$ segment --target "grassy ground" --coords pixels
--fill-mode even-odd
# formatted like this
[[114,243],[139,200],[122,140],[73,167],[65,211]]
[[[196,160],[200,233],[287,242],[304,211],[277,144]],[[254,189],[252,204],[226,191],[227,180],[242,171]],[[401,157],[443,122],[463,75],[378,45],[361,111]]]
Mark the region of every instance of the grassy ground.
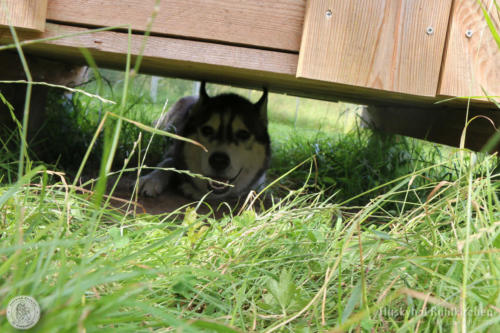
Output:
[[[70,157],[60,157],[53,167],[28,162],[24,176],[16,181],[18,152],[2,143],[0,204],[0,332],[13,332],[5,317],[7,302],[16,295],[33,295],[42,307],[41,320],[33,330],[38,332],[157,331],[219,332],[258,331],[304,332],[353,330],[385,332],[446,331],[497,332],[500,328],[500,264],[498,258],[500,243],[500,212],[498,172],[494,171],[496,158],[398,137],[382,136],[357,127],[354,106],[300,101],[299,116],[295,122],[296,98],[272,95],[270,102],[270,126],[273,143],[272,179],[282,176],[302,162],[307,161],[270,189],[280,200],[268,210],[257,213],[250,209],[218,221],[190,210],[182,219],[175,214],[152,216],[146,214],[126,215],[109,207],[97,188],[94,195],[77,193],[69,178],[55,171],[65,167],[74,175],[100,120],[106,112],[117,110],[86,97],[76,96],[71,104],[55,99],[50,103],[71,130],[65,133]],[[161,111],[163,101],[151,103],[147,77],[136,79],[132,91],[122,115],[147,123]],[[124,121],[114,166],[121,166],[141,131]],[[192,88],[189,82],[166,80],[160,83],[162,93],[173,100]],[[99,157],[107,152],[105,138],[89,157],[88,170],[99,168]],[[119,102],[119,73],[108,73],[115,88],[100,92],[104,96]],[[142,131],[142,148],[146,145],[149,133]],[[112,137],[114,122],[102,136]],[[96,87],[91,84],[85,88],[91,92]],[[259,92],[250,95],[257,100]]]
[[[136,166],[148,151],[147,164],[153,164],[164,148],[162,139],[151,134],[151,129],[142,130],[128,120],[149,124],[162,112],[165,96],[171,103],[193,89],[188,81],[160,80],[157,103],[150,98],[150,78],[142,76],[132,78],[119,72],[105,72],[106,80],[92,82],[83,89],[117,103],[112,105],[94,96],[78,94],[71,101],[52,94],[45,134],[26,148],[23,131],[6,133],[0,142],[0,332],[14,332],[6,318],[7,303],[16,295],[31,295],[41,304],[41,319],[32,332],[148,332],[152,331],[215,332],[261,331],[266,332],[368,331],[373,332],[500,332],[500,184],[496,156],[489,156],[398,137],[380,135],[360,128],[356,122],[356,106],[300,100],[298,117],[296,98],[271,94],[270,113],[273,156],[270,178],[278,181],[267,191],[277,199],[272,207],[257,213],[250,208],[218,220],[189,211],[184,214],[126,214],[111,207],[105,195],[105,178],[111,171]],[[100,177],[91,193],[78,191],[81,176]],[[236,90],[255,101],[260,93]],[[211,94],[227,88],[211,86]]]

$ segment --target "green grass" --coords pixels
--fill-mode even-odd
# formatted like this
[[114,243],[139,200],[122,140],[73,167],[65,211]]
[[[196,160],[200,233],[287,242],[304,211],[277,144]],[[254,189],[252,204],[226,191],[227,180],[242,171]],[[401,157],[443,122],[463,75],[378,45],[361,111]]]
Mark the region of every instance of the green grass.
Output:
[[[111,106],[79,93],[71,102],[52,95],[46,133],[53,135],[32,144],[34,160],[19,156],[26,130],[7,132],[0,143],[0,332],[15,332],[6,319],[6,306],[13,296],[32,295],[42,307],[41,320],[32,332],[145,332],[153,331],[222,332],[249,331],[311,332],[326,331],[403,332],[496,332],[500,330],[500,186],[497,157],[451,148],[400,137],[382,135],[357,127],[356,106],[299,100],[299,116],[295,118],[296,98],[271,94],[269,119],[274,151],[269,181],[278,180],[267,192],[275,198],[272,207],[257,212],[250,209],[217,220],[190,210],[160,215],[126,214],[108,205],[101,181],[92,193],[80,193],[75,186],[80,168],[85,176],[102,176],[127,164],[135,167],[146,153],[152,159],[164,148],[161,138],[110,116],[110,112],[149,124],[161,113],[165,100],[152,101],[149,95],[150,78],[144,76],[130,77],[118,72],[103,72],[108,81],[89,83],[84,89],[117,102]],[[190,93],[192,86],[188,81],[160,79],[159,94],[171,104],[180,97]],[[50,163],[37,163],[37,144],[42,147],[50,141],[63,154],[45,155]],[[260,92],[236,91],[256,101]],[[212,95],[229,88],[210,85]],[[94,136],[104,118],[103,131]],[[146,148],[150,140],[156,140],[151,150]]]
[[[312,331],[354,329],[382,331],[458,331],[463,324],[471,331],[496,331],[500,326],[499,250],[500,244],[500,203],[498,199],[498,173],[494,171],[496,158],[399,137],[384,136],[355,127],[347,133],[329,133],[307,120],[293,125],[295,110],[275,118],[271,105],[273,152],[271,179],[279,177],[303,161],[310,160],[270,189],[275,197],[281,197],[270,209],[257,213],[252,210],[218,220],[189,211],[183,218],[178,212],[155,216],[145,214],[126,215],[102,203],[97,205],[86,195],[75,193],[58,174],[40,169],[18,182],[6,181],[0,189],[0,274],[0,309],[4,309],[13,296],[25,294],[34,296],[42,306],[42,318],[36,327],[37,332],[114,331],[138,331],[180,329],[187,331]],[[97,114],[92,125],[81,121],[92,121],[90,100],[76,97],[67,121],[75,121],[82,130],[94,130],[99,118]],[[130,102],[139,119],[152,104],[137,102],[133,93]],[[17,157],[12,153],[3,155],[2,170],[8,170]],[[5,312],[0,312],[0,332],[14,331],[5,319]],[[120,145],[136,137],[137,131],[123,136]],[[336,114],[327,116],[345,121]],[[464,304],[469,312],[460,311]]]
[[[263,331],[277,328],[292,332],[353,327],[378,331],[452,330],[461,325],[460,308],[463,301],[470,312],[464,320],[470,331],[496,331],[499,327],[499,264],[498,260],[500,207],[497,196],[498,182],[492,179],[489,159],[474,165],[468,158],[461,162],[464,167],[461,176],[451,182],[439,184],[430,181],[418,188],[411,183],[429,170],[418,170],[383,187],[384,193],[372,198],[370,203],[354,212],[351,206],[322,201],[321,195],[305,194],[304,189],[293,192],[268,211],[257,213],[247,209],[242,215],[215,220],[190,212],[182,219],[167,215],[153,216],[148,215],[126,216],[110,208],[94,206],[85,196],[74,194],[67,198],[67,189],[56,179],[46,181],[47,173],[36,176],[15,192],[16,185],[2,187],[0,191],[1,214],[0,282],[1,310],[12,296],[24,294],[32,295],[40,302],[43,312],[36,331],[43,332],[87,330],[143,331],[170,327],[193,331],[212,325],[213,331],[228,332],[238,329]],[[2,315],[0,325],[2,332],[13,331]],[[402,201],[396,198],[414,195],[419,199]],[[399,212],[385,209],[395,203],[401,208]],[[22,210],[23,221],[16,221],[16,210]],[[427,200],[418,193],[434,192]],[[458,157],[447,162],[459,163]]]

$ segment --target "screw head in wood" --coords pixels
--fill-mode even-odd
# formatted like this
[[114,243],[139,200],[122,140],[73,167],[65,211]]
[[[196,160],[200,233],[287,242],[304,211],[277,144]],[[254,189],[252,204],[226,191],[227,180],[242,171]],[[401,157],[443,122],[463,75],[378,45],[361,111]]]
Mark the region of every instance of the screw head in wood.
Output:
[[427,27],[426,32],[429,36],[430,35],[434,34],[434,28],[432,26],[428,26],[430,27]]
[[465,36],[468,38],[471,38],[473,34],[473,31],[469,29],[465,32]]
[[325,14],[326,16],[326,18],[331,18],[332,16],[332,11],[329,9],[328,9]]

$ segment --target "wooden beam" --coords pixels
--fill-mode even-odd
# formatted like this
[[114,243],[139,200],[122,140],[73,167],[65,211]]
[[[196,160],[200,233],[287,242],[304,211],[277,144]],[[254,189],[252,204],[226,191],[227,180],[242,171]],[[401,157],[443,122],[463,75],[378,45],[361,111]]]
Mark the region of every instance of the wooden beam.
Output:
[[[496,43],[488,27],[480,6],[477,0],[461,0],[454,3],[447,44],[443,65],[439,90],[439,95],[446,96],[484,96],[483,88],[489,96],[500,96],[500,49]],[[492,0],[481,0],[482,4],[489,12],[497,31],[500,31],[500,19],[496,13],[496,9]]]
[[[336,100],[340,98],[347,101],[370,102],[374,103],[382,99],[387,103],[423,103],[427,106],[434,101],[430,98],[376,91],[361,87],[355,87],[326,82],[304,79],[297,79],[295,75],[297,67],[298,55],[285,52],[258,49],[171,38],[150,36],[144,51],[141,72],[152,74],[199,80],[203,80],[252,88],[260,88],[265,84],[271,91],[289,93],[299,96],[329,100]],[[34,43],[23,47],[27,52],[55,59],[83,64],[85,60],[78,48],[87,48],[99,66],[123,70],[125,68],[126,54],[128,50],[128,35],[120,32],[104,31],[92,33],[86,29],[56,24],[47,24],[46,33],[23,32],[20,36],[21,40],[30,41],[42,38],[54,38],[58,36],[82,33],[81,35]],[[131,35],[131,53],[134,57],[139,54],[144,37],[140,35]],[[0,44],[11,43],[12,39],[9,31],[0,29]]]
[[[158,12],[151,30],[152,34],[174,36],[193,39],[210,40],[233,44],[293,51],[298,53],[300,42],[305,6],[305,0],[267,0],[251,1],[229,0],[171,0],[159,2]],[[104,26],[130,25],[135,31],[145,31],[154,10],[156,0],[50,0],[47,19],[69,25],[105,27]]]
[[[193,63],[224,66],[230,68],[237,68],[294,75],[296,70],[297,55],[289,53],[233,46],[163,37],[149,36],[143,54],[148,60],[144,65],[153,67],[164,62],[168,64],[175,61],[185,63],[189,66]],[[99,59],[104,61],[105,66],[112,63],[116,66],[124,68],[129,45],[128,34],[119,32],[107,31],[93,32],[86,29],[49,23],[44,34],[27,32],[20,35],[21,40],[34,40],[42,38],[58,38],[29,46],[27,49],[37,50],[55,57],[76,57],[81,58],[79,48],[86,48],[94,55],[98,56],[105,55]],[[130,40],[131,55],[140,55],[145,36],[132,34]],[[11,41],[9,31],[0,30],[0,43],[5,43]],[[63,38],[56,37],[71,34],[74,36]]]
[[[147,41],[140,71],[144,73],[198,80],[202,80],[251,88],[262,88],[265,84],[271,91],[286,93],[299,96],[327,100],[340,100],[358,103],[392,105],[424,106],[430,108],[440,108],[444,104],[434,105],[436,97],[418,96],[316,80],[296,78],[298,55],[292,53],[267,50],[164,37],[150,36]],[[129,37],[126,33],[107,31],[93,32],[83,28],[48,23],[45,33],[26,32],[19,34],[22,41],[30,41],[72,34],[73,36],[29,44],[22,47],[26,52],[50,58],[82,64],[86,63],[79,48],[86,48],[94,58],[99,66],[124,70]],[[140,52],[144,37],[141,35],[131,34],[131,53],[134,59]],[[12,42],[10,31],[0,28],[0,45]],[[466,101],[455,100],[445,104],[463,105]]]
[[[418,108],[384,107],[369,106],[363,110],[362,118],[367,125],[378,130],[389,133],[398,134],[435,142],[452,146],[459,147],[462,134],[466,125],[466,115],[467,113],[465,108],[455,109],[451,108],[434,110]],[[477,151],[481,150],[484,145],[488,140],[496,131],[500,130],[500,114],[498,110],[476,109],[469,110],[469,119],[477,118],[471,122],[466,131],[465,147]],[[500,152],[500,144],[496,147],[495,151]]]
[[7,26],[11,25],[17,28],[44,31],[47,11],[47,0],[2,0],[0,3],[0,26]]
[[307,2],[306,15],[299,60],[297,76],[306,78],[423,96],[435,96],[436,94],[451,4],[452,0],[392,0],[384,1],[362,0],[312,0]]

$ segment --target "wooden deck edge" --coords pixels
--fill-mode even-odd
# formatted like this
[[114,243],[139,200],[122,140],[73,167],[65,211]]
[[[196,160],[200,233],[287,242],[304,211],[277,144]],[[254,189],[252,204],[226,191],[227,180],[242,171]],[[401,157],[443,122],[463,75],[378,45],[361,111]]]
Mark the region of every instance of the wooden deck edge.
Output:
[[176,36],[180,38],[210,41],[220,43],[245,45],[267,49],[286,50],[293,52],[298,52],[303,21],[305,0],[270,0],[250,1],[228,0],[173,0],[165,1],[145,0],[141,1],[133,0],[50,0],[48,8],[47,19],[68,25],[92,27],[100,27],[126,25],[137,31],[145,31],[149,29],[152,35],[171,36]]
[[[429,108],[445,108],[451,105],[465,107],[467,101],[452,101],[436,105],[437,98],[418,96],[301,78],[296,77],[298,54],[196,41],[162,37],[150,36],[144,49],[141,72],[149,74],[215,82],[250,88],[261,88],[266,85],[271,91],[324,100],[340,100],[362,104],[419,106]],[[47,24],[45,33],[41,33],[24,31],[19,33],[21,41],[46,40],[22,46],[26,52],[68,62],[84,64],[84,59],[79,49],[86,48],[94,58],[99,67],[124,70],[129,37],[125,32],[99,31],[57,24]],[[132,34],[131,39],[130,51],[134,58],[139,55],[144,39],[142,35]],[[0,29],[0,44],[12,43],[12,39],[8,30]],[[478,103],[474,106],[491,107],[491,105],[484,103]],[[71,37],[57,38],[66,35]]]

